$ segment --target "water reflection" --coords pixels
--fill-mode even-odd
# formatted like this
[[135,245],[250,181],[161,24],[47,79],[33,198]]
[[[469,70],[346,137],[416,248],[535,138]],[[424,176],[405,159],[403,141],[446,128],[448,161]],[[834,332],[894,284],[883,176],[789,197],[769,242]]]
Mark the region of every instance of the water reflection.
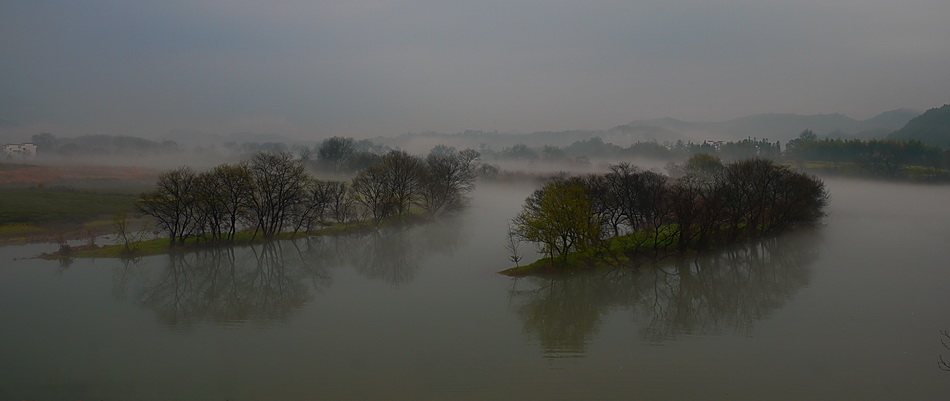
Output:
[[365,234],[328,237],[313,237],[234,248],[220,247],[147,258],[124,260],[114,275],[113,295],[119,300],[133,302],[156,313],[162,323],[172,328],[188,328],[205,321],[221,324],[230,324],[252,320],[264,322],[286,321],[299,309],[314,298],[313,293],[324,290],[332,284],[331,268],[349,265],[359,274],[369,279],[382,279],[396,286],[410,282],[424,258],[440,252],[451,252],[458,244],[458,225],[449,220],[416,227],[392,227]]
[[640,327],[639,337],[653,343],[660,343],[684,334],[700,335],[727,332],[749,334],[755,322],[779,308],[809,281],[809,265],[816,261],[820,238],[818,229],[741,245],[723,252],[636,269],[619,269],[606,273],[582,273],[560,277],[519,279],[511,288],[512,307],[522,320],[525,333],[536,337],[548,357],[568,357],[581,356],[607,313],[620,309],[631,314]]
[[412,227],[406,226],[388,227],[363,236],[350,239],[341,254],[348,258],[345,262],[355,268],[357,272],[369,279],[381,279],[396,287],[412,281],[421,262],[436,253],[451,254],[457,248],[459,240],[459,223],[454,219],[450,218],[445,220],[430,222],[423,227]]
[[[945,338],[941,338],[941,345],[946,349],[950,350],[950,331],[946,330],[940,330],[940,334]],[[945,371],[950,372],[950,362],[944,359],[942,353],[939,357],[938,366],[941,370]]]
[[156,313],[162,323],[171,327],[187,328],[203,320],[219,323],[230,323],[256,319],[284,320],[311,298],[310,287],[317,289],[330,285],[329,275],[316,265],[307,262],[306,249],[301,249],[296,242],[272,242],[257,246],[238,249],[230,248],[216,248],[186,253],[176,253],[164,256],[164,268],[137,272],[138,263],[130,260],[117,274],[118,289],[115,293],[121,299],[130,297],[141,306]]

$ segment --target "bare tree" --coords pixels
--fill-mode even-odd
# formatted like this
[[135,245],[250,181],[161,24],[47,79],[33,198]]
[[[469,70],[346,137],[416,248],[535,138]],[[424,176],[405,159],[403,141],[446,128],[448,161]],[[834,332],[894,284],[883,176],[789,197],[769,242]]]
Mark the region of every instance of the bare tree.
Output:
[[392,213],[388,184],[386,177],[385,170],[380,166],[375,166],[362,170],[353,180],[350,189],[354,201],[363,207],[367,214],[371,215],[373,219],[377,222]]
[[676,230],[678,248],[684,252],[693,242],[694,238],[698,235],[698,222],[702,213],[701,195],[703,190],[702,180],[694,174],[688,174],[674,181],[669,192],[669,202]]
[[436,147],[426,158],[423,180],[420,192],[421,205],[429,214],[437,215],[446,211],[456,210],[464,205],[466,195],[472,190],[476,178],[475,167],[478,153],[472,150],[457,152],[454,148],[444,147]]
[[672,210],[669,199],[670,191],[668,183],[668,177],[651,171],[647,171],[640,174],[641,178],[641,185],[637,187],[639,210],[644,220],[652,232],[654,252],[659,252],[661,246],[665,247],[670,244],[670,240],[674,234],[669,228],[669,223]]
[[307,176],[302,165],[298,160],[294,160],[292,154],[285,152],[274,153],[262,152],[254,155],[249,165],[249,170],[255,184],[256,191],[253,197],[250,210],[257,224],[257,228],[265,238],[271,238],[282,231],[291,210],[296,205],[304,201],[305,195],[305,184]]
[[216,191],[223,215],[222,226],[225,230],[224,234],[228,240],[233,240],[241,220],[250,220],[249,212],[256,189],[255,184],[247,164],[242,163],[237,165],[223,164],[214,167],[210,172],[211,183]]
[[333,219],[340,223],[344,223],[349,221],[353,218],[354,210],[352,197],[350,196],[349,187],[346,182],[336,181],[325,182],[327,192],[331,201],[328,206],[328,213]]
[[142,194],[136,205],[138,211],[145,215],[155,218],[160,229],[169,233],[170,245],[174,246],[176,242],[183,243],[187,236],[193,233],[198,222],[195,194],[197,176],[191,168],[181,167],[174,170],[168,171],[159,175],[156,190]]
[[[950,340],[950,331],[944,330],[939,331],[945,338],[940,340],[944,348],[950,349],[950,344],[948,344],[948,340]],[[950,364],[944,360],[942,354],[939,358],[938,367],[942,370],[946,371],[950,371]]]
[[397,214],[401,216],[408,213],[409,209],[417,199],[421,192],[424,172],[424,165],[420,158],[411,155],[403,151],[394,150],[383,156],[380,165],[383,169],[388,187],[389,199],[396,208]]
[[306,185],[306,193],[303,201],[292,206],[291,213],[293,224],[293,232],[295,236],[299,231],[307,232],[311,231],[314,225],[322,221],[332,201],[331,185],[332,183],[320,181],[315,179],[308,179]]
[[119,212],[113,219],[113,227],[116,238],[123,246],[123,255],[127,257],[132,255],[137,251],[139,242],[143,240],[147,234],[147,230],[143,227],[135,228],[130,227],[128,214],[124,212]]
[[520,243],[522,242],[517,233],[517,230],[512,226],[512,222],[509,220],[507,227],[506,240],[505,247],[508,252],[508,259],[512,262],[516,264],[516,266],[520,266],[520,262],[523,258],[520,249]]

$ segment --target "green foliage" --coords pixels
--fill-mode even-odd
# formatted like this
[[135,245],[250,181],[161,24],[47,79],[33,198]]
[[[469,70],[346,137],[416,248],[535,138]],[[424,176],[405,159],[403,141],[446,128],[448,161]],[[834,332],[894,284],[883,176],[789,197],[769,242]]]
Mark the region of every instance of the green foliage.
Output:
[[789,143],[785,155],[786,159],[802,162],[810,162],[815,161],[850,164],[857,166],[859,170],[849,171],[845,167],[838,172],[844,173],[852,173],[860,175],[893,178],[907,178],[902,172],[906,167],[917,166],[939,169],[948,167],[948,154],[935,147],[916,140],[903,141],[895,140],[859,140],[826,139],[822,140],[794,140]]
[[598,241],[600,236],[600,225],[583,186],[577,183],[562,181],[555,181],[546,185],[526,200],[524,210],[514,219],[515,231],[523,240],[540,243],[543,251],[553,259],[558,258],[564,263],[568,254],[579,251],[586,251]]
[[7,223],[0,225],[0,238],[20,238],[31,235],[42,233],[45,229],[29,223]]

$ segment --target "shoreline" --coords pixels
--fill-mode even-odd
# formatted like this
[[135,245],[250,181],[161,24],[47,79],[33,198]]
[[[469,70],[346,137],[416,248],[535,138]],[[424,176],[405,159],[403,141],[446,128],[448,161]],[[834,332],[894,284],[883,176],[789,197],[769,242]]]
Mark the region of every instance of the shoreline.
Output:
[[126,244],[117,239],[115,244],[97,245],[93,243],[78,245],[61,244],[59,250],[38,255],[34,258],[49,260],[56,260],[78,258],[133,258],[199,250],[220,247],[244,246],[275,241],[321,236],[363,234],[386,227],[419,224],[428,221],[430,217],[415,215],[411,216],[397,216],[375,223],[371,220],[367,220],[349,223],[334,223],[319,229],[306,232],[283,232],[271,238],[265,238],[258,233],[250,232],[239,232],[230,240],[215,240],[208,236],[202,237],[189,237],[184,245],[171,246],[169,238],[159,238],[141,241],[133,241]]

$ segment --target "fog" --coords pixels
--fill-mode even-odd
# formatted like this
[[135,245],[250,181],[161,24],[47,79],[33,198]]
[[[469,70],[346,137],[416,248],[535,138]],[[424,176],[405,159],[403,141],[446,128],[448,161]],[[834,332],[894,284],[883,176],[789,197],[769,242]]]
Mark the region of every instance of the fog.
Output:
[[[507,224],[545,175],[603,172],[611,162],[625,161],[663,173],[669,160],[640,157],[488,158],[518,145],[563,147],[595,137],[622,147],[638,142],[725,141],[756,137],[785,142],[804,129],[855,137],[881,137],[923,110],[948,103],[950,54],[950,3],[944,0],[760,2],[752,0],[576,3],[559,1],[436,3],[411,0],[330,2],[50,1],[4,2],[0,9],[0,141],[20,143],[46,132],[68,140],[92,135],[148,139],[134,150],[104,137],[16,162],[33,164],[139,166],[160,170],[186,165],[200,170],[263,150],[299,151],[332,136],[351,137],[422,156],[439,144],[484,151],[482,160],[511,174],[479,182],[466,209],[439,220],[360,233],[125,259],[34,259],[57,244],[0,246],[0,328],[0,371],[0,399],[194,398],[199,399],[627,399],[632,393],[648,399],[931,399],[944,396],[950,376],[936,364],[950,355],[939,331],[950,329],[946,306],[950,186],[825,178],[832,203],[818,226],[682,258],[670,257],[623,269],[515,279],[496,273],[511,266],[504,244]],[[541,257],[533,244],[522,243],[523,264]]]
[[108,0],[87,2],[55,1],[6,3],[0,16],[0,37],[4,38],[0,70],[0,132],[4,141],[20,141],[32,134],[49,132],[62,136],[102,134],[159,138],[174,130],[219,135],[248,132],[312,140],[338,135],[362,138],[417,132],[460,132],[468,129],[520,133],[582,129],[606,129],[639,119],[671,117],[689,121],[721,121],[761,113],[842,113],[860,121],[899,107],[921,111],[944,104],[950,88],[944,69],[950,62],[950,28],[942,18],[950,12],[950,4],[941,0],[913,0],[900,2],[838,0],[772,3],[748,1],[602,2],[595,4],[556,2],[445,4],[417,1],[304,2],[289,0],[264,4],[172,1],[145,4]]

